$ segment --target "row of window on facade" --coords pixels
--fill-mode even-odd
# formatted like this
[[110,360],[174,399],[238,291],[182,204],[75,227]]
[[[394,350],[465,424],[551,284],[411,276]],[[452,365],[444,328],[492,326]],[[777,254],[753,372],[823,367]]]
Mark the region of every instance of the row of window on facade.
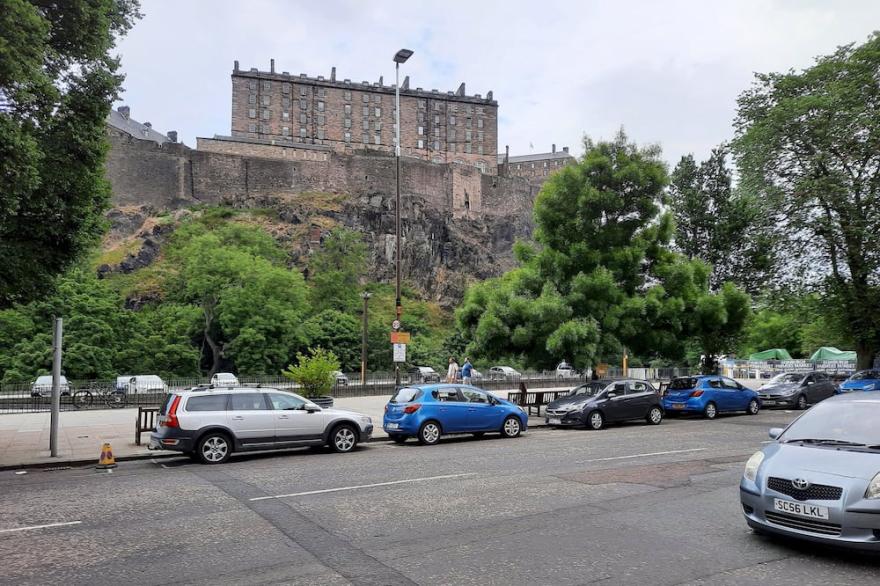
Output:
[[[550,163],[547,161],[543,161],[543,168],[558,167],[565,166],[566,162],[557,160]],[[522,162],[516,165],[516,170],[521,170],[523,166]],[[530,165],[530,169],[535,169],[535,164],[533,161]]]

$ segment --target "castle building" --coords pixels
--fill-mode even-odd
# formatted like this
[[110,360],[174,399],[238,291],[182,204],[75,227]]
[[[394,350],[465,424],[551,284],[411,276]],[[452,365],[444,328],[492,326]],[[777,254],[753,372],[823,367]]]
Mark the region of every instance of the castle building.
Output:
[[115,110],[111,110],[107,117],[106,121],[108,132],[114,133],[120,136],[130,136],[142,140],[148,140],[160,144],[177,141],[177,131],[170,131],[164,135],[153,129],[150,122],[141,123],[131,118],[129,106],[123,105]]
[[[349,154],[377,151],[393,154],[395,142],[395,86],[384,84],[381,76],[378,82],[353,82],[349,79],[337,80],[334,66],[329,78],[276,72],[273,58],[269,71],[242,70],[236,60],[232,74],[232,103],[231,136],[203,140],[205,147],[220,150],[222,141],[292,147],[320,157],[321,151]],[[464,82],[455,91],[441,92],[437,90],[411,89],[407,75],[400,87],[401,155],[436,163],[459,163],[473,166],[488,174],[497,174],[497,142],[498,106],[490,90],[486,96],[466,94]]]
[[505,153],[499,154],[497,160],[499,174],[507,176],[521,177],[534,182],[543,182],[551,173],[568,165],[575,163],[576,159],[569,153],[569,148],[565,147],[558,152],[554,143],[550,152],[516,156],[510,156]]

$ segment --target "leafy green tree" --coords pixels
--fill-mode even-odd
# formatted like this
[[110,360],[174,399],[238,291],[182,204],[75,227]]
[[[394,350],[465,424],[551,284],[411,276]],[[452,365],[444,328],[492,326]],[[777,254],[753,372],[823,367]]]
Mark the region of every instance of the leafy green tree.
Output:
[[880,63],[880,33],[874,33],[864,45],[845,45],[829,56],[818,58],[814,66],[799,72],[759,74],[753,87],[740,96],[736,124],[737,134],[734,146],[744,187],[772,204],[780,233],[786,235],[788,246],[786,273],[798,281],[821,285],[831,317],[848,328],[856,347],[859,368],[868,368],[880,348],[880,230],[876,229],[880,222],[880,84],[876,81]]
[[104,230],[103,213],[109,202],[109,185],[104,177],[104,159],[106,151],[105,120],[123,78],[117,72],[119,61],[108,56],[117,37],[128,31],[139,14],[137,0],[71,0],[63,2],[4,0],[0,9],[0,307],[44,296],[54,279],[97,242]]
[[732,173],[726,162],[729,152],[726,144],[713,149],[709,159],[697,165],[692,155],[683,156],[671,175],[669,194],[669,206],[675,221],[675,247],[689,259],[699,258],[713,266],[709,284],[713,291],[718,290],[725,281],[735,282],[753,294],[759,292],[765,285],[773,267],[775,249],[775,230],[761,201],[745,191],[733,188]]
[[356,317],[331,309],[327,309],[308,319],[305,323],[304,330],[308,347],[321,347],[333,353],[340,362],[341,369],[348,372],[359,371],[360,367],[362,332],[362,324]]
[[336,356],[331,352],[320,347],[308,350],[308,354],[296,353],[297,364],[288,366],[281,374],[302,386],[303,391],[307,397],[314,398],[326,395],[332,390],[335,382],[334,373],[339,370],[341,366]]
[[367,249],[359,233],[343,228],[334,228],[323,241],[320,249],[309,259],[309,283],[311,287],[311,305],[317,311],[332,309],[353,314],[359,310],[361,304],[359,287],[360,281],[365,274],[367,267],[366,257]]

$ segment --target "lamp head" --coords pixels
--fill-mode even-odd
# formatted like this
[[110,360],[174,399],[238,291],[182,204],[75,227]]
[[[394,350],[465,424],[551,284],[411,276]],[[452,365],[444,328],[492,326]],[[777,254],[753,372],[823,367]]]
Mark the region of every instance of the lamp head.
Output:
[[408,49],[401,49],[394,55],[393,60],[394,62],[400,64],[404,63],[412,56],[414,52]]

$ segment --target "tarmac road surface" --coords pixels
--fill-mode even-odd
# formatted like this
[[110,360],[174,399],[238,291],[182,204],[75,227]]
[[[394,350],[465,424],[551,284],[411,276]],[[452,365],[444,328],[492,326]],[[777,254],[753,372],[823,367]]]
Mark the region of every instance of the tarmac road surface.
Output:
[[346,456],[311,449],[236,457],[223,466],[203,466],[183,459],[121,463],[111,474],[90,468],[0,473],[0,583],[7,584],[556,584],[665,584],[746,585],[876,584],[880,572],[879,558],[759,537],[746,528],[738,501],[738,483],[744,461],[767,439],[767,428],[788,422],[795,414],[778,411],[751,416],[724,416],[715,421],[675,418],[655,427],[638,423],[611,427],[599,432],[571,429],[533,431],[518,439],[457,437],[433,447],[371,443]]

